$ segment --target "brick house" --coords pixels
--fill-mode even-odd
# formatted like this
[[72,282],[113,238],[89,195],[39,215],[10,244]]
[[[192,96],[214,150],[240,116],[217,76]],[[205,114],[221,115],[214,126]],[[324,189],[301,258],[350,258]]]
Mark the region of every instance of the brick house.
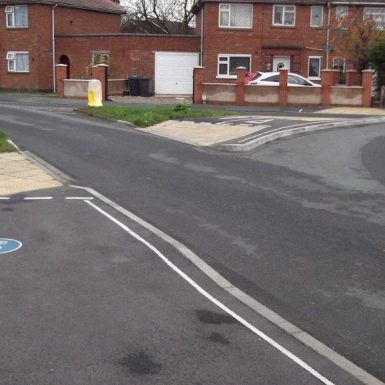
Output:
[[248,72],[263,71],[275,71],[282,66],[311,79],[319,81],[322,68],[336,68],[342,70],[356,68],[357,63],[350,62],[334,54],[332,41],[339,21],[356,11],[364,18],[371,17],[377,22],[378,28],[385,29],[385,1],[356,1],[296,0],[290,1],[276,0],[199,0],[194,9],[196,16],[196,28],[201,37],[201,64],[204,68],[204,82],[228,82],[236,77],[235,69],[239,66],[245,66]]
[[56,35],[68,33],[85,33],[120,32],[120,19],[125,10],[110,0],[57,0],[53,1],[47,0],[14,0],[10,1],[0,0],[0,51],[0,89],[9,89],[52,90],[54,82],[54,64],[58,61],[64,63],[68,61],[68,57],[56,55]]
[[192,94],[192,69],[199,64],[204,66],[204,82],[235,82],[235,67],[245,66],[248,71],[270,71],[282,66],[318,81],[321,69],[337,67],[342,69],[355,68],[355,63],[347,63],[344,58],[336,57],[332,51],[333,21],[348,14],[354,9],[362,13],[362,17],[373,16],[381,29],[385,24],[385,0],[379,0],[328,2],[324,0],[297,0],[291,1],[275,0],[199,0],[194,9],[196,16],[195,36],[121,33],[120,21],[124,9],[111,0],[0,0],[0,11],[3,16],[0,20],[0,89],[41,90],[53,90],[55,82],[55,63],[68,64],[68,77],[86,79],[91,76],[91,66],[104,63],[109,65],[109,78],[118,80],[134,74],[153,78],[155,82],[154,91],[159,94]]

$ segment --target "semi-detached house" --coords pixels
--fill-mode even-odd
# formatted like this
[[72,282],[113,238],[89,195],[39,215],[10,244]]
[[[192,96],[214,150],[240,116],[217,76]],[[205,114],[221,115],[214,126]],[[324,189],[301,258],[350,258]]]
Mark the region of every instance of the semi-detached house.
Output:
[[195,36],[129,34],[120,32],[120,22],[124,9],[111,0],[0,0],[0,89],[53,90],[55,82],[55,64],[68,64],[68,76],[72,78],[89,78],[91,65],[106,62],[109,66],[109,79],[124,79],[133,74],[154,78],[154,92],[161,94],[192,93],[192,68],[198,64],[204,67],[204,82],[227,82],[235,80],[235,69],[242,65],[249,71],[274,71],[283,66],[295,72],[316,80],[320,78],[320,71],[325,68],[354,69],[357,63],[348,63],[345,58],[336,56],[332,48],[334,20],[358,11],[363,18],[372,17],[376,20],[378,27],[383,29],[385,25],[385,0],[334,1],[230,0],[199,0],[194,8],[196,19]]
[[61,61],[64,63],[70,59],[57,52],[56,35],[68,33],[86,33],[119,32],[121,15],[125,10],[110,0],[61,0],[57,1],[43,0],[18,0],[8,1],[0,0],[0,89],[9,89],[52,90],[54,82],[54,64]]
[[357,68],[357,62],[349,62],[343,57],[336,55],[333,47],[338,29],[338,20],[345,20],[349,17],[373,18],[376,22],[379,29],[385,29],[385,1],[371,0],[362,1],[290,0],[229,0],[199,0],[194,9],[196,16],[196,27],[201,37],[201,62],[204,69],[204,82],[228,82],[236,77],[235,70],[238,66],[246,67],[248,72],[263,71],[277,71],[281,66],[314,80],[320,80],[321,70],[327,68],[344,70]]

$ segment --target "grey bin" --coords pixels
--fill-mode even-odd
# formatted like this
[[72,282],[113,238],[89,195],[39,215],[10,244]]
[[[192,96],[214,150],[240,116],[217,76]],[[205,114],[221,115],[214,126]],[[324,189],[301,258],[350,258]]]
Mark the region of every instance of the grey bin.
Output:
[[138,76],[131,76],[128,78],[129,90],[129,94],[132,96],[139,96],[139,80]]
[[140,77],[139,80],[139,95],[145,97],[151,97],[152,95],[152,79],[150,78],[144,77]]

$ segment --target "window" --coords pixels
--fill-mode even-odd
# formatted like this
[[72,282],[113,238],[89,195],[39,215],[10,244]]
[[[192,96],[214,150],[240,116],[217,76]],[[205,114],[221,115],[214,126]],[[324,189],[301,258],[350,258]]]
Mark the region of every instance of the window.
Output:
[[288,77],[288,84],[292,84],[302,86],[311,86],[312,84],[304,79],[295,75],[291,74],[289,74]]
[[12,6],[6,6],[5,8],[6,20],[6,24],[7,28],[23,28],[28,27],[28,10],[26,5],[16,5]]
[[230,28],[252,28],[252,4],[219,4],[219,27]]
[[273,8],[273,25],[276,26],[295,26],[295,6],[291,5],[274,5]]
[[364,11],[364,19],[372,18],[372,20],[376,23],[377,29],[385,30],[385,8],[372,8],[366,7]]
[[338,58],[333,58],[333,69],[336,69],[340,71],[340,72],[344,72],[345,68],[345,60],[346,59],[337,57]]
[[349,8],[348,6],[336,6],[335,16],[337,20],[343,19],[344,18],[348,16],[348,12]]
[[236,78],[236,67],[246,67],[246,72],[250,72],[250,63],[251,59],[250,55],[218,55],[218,77],[223,77]]
[[315,5],[313,6],[311,6],[311,11],[310,26],[313,27],[321,27],[323,23],[323,6]]
[[27,52],[7,52],[6,61],[7,59],[8,67],[8,72],[29,72],[29,53]]
[[348,28],[347,23],[347,19],[349,12],[349,7],[347,6],[336,6],[335,12],[335,16],[337,23],[337,27],[341,29],[346,29]]
[[320,73],[321,57],[311,56],[309,57],[308,66],[308,77],[310,78],[314,78],[319,79],[320,77]]
[[261,82],[272,82],[279,83],[279,75],[275,75],[268,77],[264,79],[261,79]]
[[110,61],[110,53],[108,52],[94,52],[92,53],[91,62],[93,66],[101,64],[105,64],[109,65]]

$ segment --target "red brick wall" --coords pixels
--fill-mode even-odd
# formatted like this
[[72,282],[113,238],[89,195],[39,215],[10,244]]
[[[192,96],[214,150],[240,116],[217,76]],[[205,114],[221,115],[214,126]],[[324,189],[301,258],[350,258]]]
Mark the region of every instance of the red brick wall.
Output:
[[57,35],[64,34],[95,33],[120,33],[120,23],[121,17],[117,14],[111,14],[93,11],[62,7],[55,8],[55,31]]
[[188,36],[184,37],[157,35],[135,35],[122,34],[110,36],[61,37],[57,38],[57,59],[61,55],[66,55],[70,60],[70,66],[71,78],[88,78],[90,74],[90,67],[92,51],[104,51],[110,53],[110,59],[109,78],[113,79],[126,78],[130,75],[148,76],[154,79],[154,73],[155,51],[199,52],[200,46],[200,40],[199,36]]
[[[34,4],[28,5],[29,28],[25,29],[6,29],[4,6],[0,6],[0,89],[42,89],[47,90],[52,88],[52,58],[51,54],[52,50],[51,35],[51,7],[49,6]],[[28,51],[30,55],[30,73],[8,73],[7,66],[6,55],[8,51]]]
[[[308,56],[323,56],[322,65],[325,66],[325,55],[322,51],[326,44],[326,33],[327,7],[324,8],[324,26],[320,28],[310,28],[310,5],[296,5],[296,27],[278,27],[272,26],[272,20],[273,4],[253,4],[253,20],[251,29],[233,29],[218,28],[218,3],[204,3],[205,18],[204,27],[205,32],[204,47],[205,82],[216,81],[218,54],[251,54],[251,71],[267,70],[267,63],[272,63],[272,55],[285,56],[291,56],[291,70],[307,77],[308,61]],[[226,78],[225,82],[230,81]]]
[[[28,4],[28,28],[20,29],[7,29],[5,17],[4,6],[0,6],[0,89],[41,90],[53,90],[52,59],[52,6],[36,4]],[[55,15],[56,33],[96,33],[112,33],[119,32],[120,28],[120,15],[58,7],[55,10]],[[8,73],[7,66],[6,55],[8,51],[25,51],[29,52],[30,58],[30,73]]]

